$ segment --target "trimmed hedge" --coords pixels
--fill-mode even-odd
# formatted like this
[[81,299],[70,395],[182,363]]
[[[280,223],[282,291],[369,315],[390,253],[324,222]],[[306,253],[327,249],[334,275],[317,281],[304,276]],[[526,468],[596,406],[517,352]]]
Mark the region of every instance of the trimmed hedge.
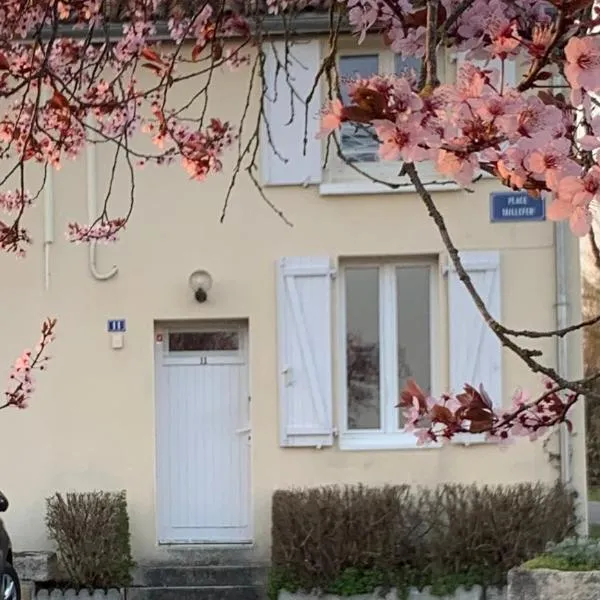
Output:
[[57,545],[59,564],[66,578],[69,587],[106,589],[116,587],[127,587],[131,582],[131,571],[134,565],[131,553],[129,523],[127,508],[126,493],[124,491],[117,493],[99,492],[81,493],[69,493],[64,496],[58,493],[47,499],[47,511],[46,522],[50,537]]
[[270,589],[273,598],[281,588],[291,592],[315,589],[345,595],[370,592],[379,587],[396,587],[402,589],[431,585],[441,593],[446,593],[461,585],[503,586],[508,570],[544,551],[548,542],[559,541],[574,534],[577,523],[574,510],[575,493],[564,490],[563,485],[521,484],[512,486],[443,485],[433,489],[413,489],[407,485],[374,488],[361,485],[341,487],[334,486],[274,492],[272,511],[272,569]]

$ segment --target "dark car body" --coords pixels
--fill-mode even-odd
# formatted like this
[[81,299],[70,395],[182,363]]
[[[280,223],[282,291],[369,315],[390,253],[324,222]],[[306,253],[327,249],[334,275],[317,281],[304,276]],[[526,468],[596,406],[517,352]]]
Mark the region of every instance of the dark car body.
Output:
[[[0,600],[20,600],[21,596],[20,584],[18,576],[13,565],[13,552],[12,543],[3,521],[0,518]],[[6,512],[9,505],[8,500],[4,494],[0,491],[0,512]]]

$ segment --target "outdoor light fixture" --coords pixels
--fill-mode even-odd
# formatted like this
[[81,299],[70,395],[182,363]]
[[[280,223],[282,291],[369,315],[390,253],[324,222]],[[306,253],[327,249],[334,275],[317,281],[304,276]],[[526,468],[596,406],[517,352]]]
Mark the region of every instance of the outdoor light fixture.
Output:
[[188,281],[196,299],[200,304],[206,301],[208,292],[212,286],[212,276],[205,270],[195,270],[190,276]]

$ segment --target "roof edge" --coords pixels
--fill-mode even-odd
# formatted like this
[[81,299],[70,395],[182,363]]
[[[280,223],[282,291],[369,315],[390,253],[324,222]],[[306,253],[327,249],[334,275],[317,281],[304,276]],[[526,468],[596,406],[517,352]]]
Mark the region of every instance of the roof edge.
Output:
[[[264,15],[258,24],[255,19],[250,19],[250,25],[252,33],[256,33],[259,27],[262,32],[268,36],[275,37],[292,36],[324,35],[330,33],[330,13],[326,12],[307,12],[292,16],[280,15]],[[55,34],[56,38],[63,38],[79,40],[88,39],[89,30],[65,24],[59,26]],[[122,30],[124,23],[111,23],[104,29],[93,36],[92,41],[105,42],[108,36],[109,41],[118,41],[122,36]],[[156,33],[150,37],[151,41],[172,41],[166,20],[156,21]],[[349,34],[350,28],[347,18],[343,17],[340,28],[340,32]],[[49,28],[41,34],[45,37],[50,36],[51,32]],[[24,41],[31,42],[32,37]]]

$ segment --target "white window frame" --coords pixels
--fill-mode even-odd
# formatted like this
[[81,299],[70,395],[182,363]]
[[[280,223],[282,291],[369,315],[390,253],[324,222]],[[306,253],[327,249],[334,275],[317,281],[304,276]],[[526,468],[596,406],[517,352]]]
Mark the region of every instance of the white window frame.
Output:
[[[392,260],[366,259],[345,259],[340,261],[338,283],[338,343],[339,359],[338,363],[339,407],[339,445],[341,450],[375,450],[429,448],[439,448],[441,443],[433,443],[418,447],[415,432],[402,430],[397,427],[399,410],[396,406],[400,397],[400,392],[397,374],[396,277],[395,268],[400,267],[428,267],[430,271],[430,295],[429,300],[430,322],[430,345],[431,391],[435,396],[439,391],[440,372],[439,343],[440,272],[439,259],[435,258],[405,258]],[[346,268],[375,267],[380,269],[379,288],[380,392],[381,425],[379,429],[360,430],[348,428],[347,362],[346,350]]]
[[[402,161],[384,161],[355,163],[360,170],[376,179],[401,184],[399,188],[393,189],[384,184],[376,183],[341,160],[337,154],[337,148],[334,141],[329,141],[329,150],[327,154],[327,141],[323,139],[322,150],[323,159],[327,161],[320,186],[320,195],[335,195],[389,193],[414,193],[415,189],[407,176],[397,177],[402,165]],[[379,54],[380,75],[395,74],[394,52],[382,46],[380,38],[368,37],[361,45],[341,43],[338,58],[343,56]],[[461,188],[454,182],[449,180],[436,172],[431,165],[416,164],[424,182],[435,180],[442,183],[430,183],[426,188],[431,191],[439,191],[457,190]],[[440,49],[438,53],[438,75],[443,82],[448,79],[446,64],[446,50]]]

